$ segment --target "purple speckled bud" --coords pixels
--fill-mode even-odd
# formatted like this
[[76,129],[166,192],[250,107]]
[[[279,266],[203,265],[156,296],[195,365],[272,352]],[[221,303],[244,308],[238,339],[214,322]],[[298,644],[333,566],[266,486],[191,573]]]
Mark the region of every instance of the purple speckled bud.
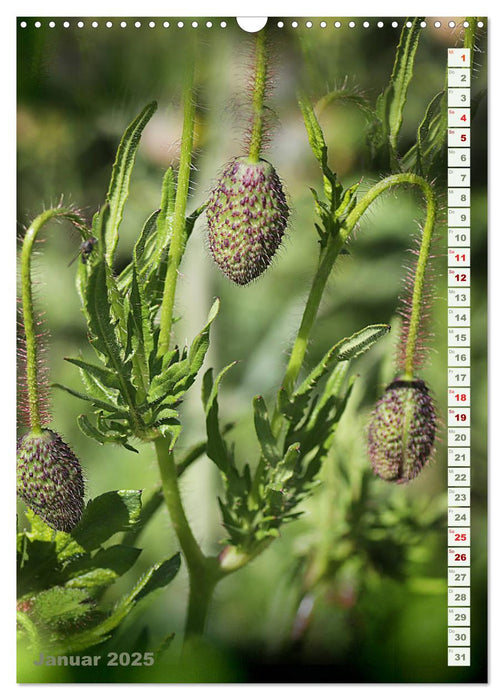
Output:
[[428,461],[433,452],[437,421],[432,399],[424,382],[418,378],[410,381],[396,379],[386,389],[374,408],[368,430],[368,453],[374,472],[384,480],[400,483],[409,481],[419,474]]
[[84,505],[84,483],[81,465],[73,452],[58,434],[48,429],[43,429],[40,433],[30,432],[19,439],[17,450],[17,493],[34,512],[53,528],[69,533],[77,524],[81,518]]
[[270,163],[262,159],[257,162],[249,162],[248,157],[240,157],[235,159],[227,166],[210,196],[207,208],[210,250],[215,261],[223,273],[236,284],[245,285],[263,273],[271,262],[280,244],[286,228],[289,211],[282,185],[276,171]]

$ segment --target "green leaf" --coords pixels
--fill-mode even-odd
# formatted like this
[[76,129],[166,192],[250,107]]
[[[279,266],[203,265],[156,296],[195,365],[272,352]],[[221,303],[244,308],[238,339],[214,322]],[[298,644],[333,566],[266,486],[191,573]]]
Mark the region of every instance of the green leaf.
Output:
[[145,399],[150,382],[149,357],[154,347],[148,307],[145,300],[142,286],[139,281],[139,277],[135,260],[134,264],[131,287],[129,322],[128,335],[133,350],[132,365],[132,379],[139,392],[137,399],[138,404]]
[[[172,396],[173,401],[179,401],[193,383],[196,376],[204,361],[209,345],[209,337],[210,327],[219,310],[219,300],[216,299],[209,313],[206,325],[193,341],[187,358],[167,366],[163,363],[165,367],[161,373],[153,378],[147,397],[149,402],[155,402],[162,398],[165,404],[167,397]],[[168,355],[165,362],[169,362],[174,357]]]
[[267,463],[274,467],[280,460],[282,456],[278,448],[276,439],[274,438],[270,423],[266,406],[262,396],[256,396],[253,401],[255,430],[260,444],[262,454]]
[[219,386],[225,375],[236,363],[233,362],[222,370],[213,383],[213,374],[211,368],[206,372],[203,379],[202,396],[206,419],[207,437],[207,442],[206,451],[208,456],[224,474],[229,473],[234,467],[233,461],[221,432],[219,422],[218,392]]
[[96,604],[89,600],[89,592],[85,590],[71,589],[65,587],[55,586],[37,594],[33,600],[32,615],[41,623],[49,627],[60,628],[66,624],[74,624],[83,617],[88,615],[90,610],[94,608]]
[[78,398],[91,403],[96,407],[105,410],[110,413],[119,418],[126,418],[128,414],[124,411],[122,411],[112,404],[99,399],[94,396],[82,393],[65,386],[58,383],[54,383],[50,386],[58,388]]
[[72,562],[65,568],[64,573],[67,578],[66,587],[77,588],[92,588],[108,586],[132,567],[143,550],[119,544],[105,549],[99,549],[94,556],[82,557]]
[[335,346],[337,350],[337,360],[340,361],[354,359],[369,350],[373,344],[385,335],[390,332],[391,326],[388,324],[376,324],[365,327],[348,338],[342,340]]
[[436,127],[435,118],[439,119],[441,105],[445,92],[441,91],[432,99],[428,106],[423,119],[419,126],[417,134],[418,155],[421,163],[425,161],[429,148],[432,147],[435,136]]
[[[123,597],[108,616],[92,628],[75,634],[66,636],[60,653],[70,653],[91,647],[104,641],[109,637],[111,632],[129,615],[141,599],[167,585],[175,576],[180,566],[180,555],[177,554],[169,560],[155,565],[143,575],[130,593]],[[79,591],[70,591],[76,593]]]
[[216,298],[209,312],[206,324],[200,333],[196,337],[191,345],[188,358],[190,369],[192,374],[196,375],[203,363],[209,344],[209,338],[210,326],[215,319],[218,313],[220,305],[220,300]]
[[79,358],[64,357],[64,360],[86,371],[86,373],[98,379],[101,384],[112,389],[119,389],[119,384],[117,378],[114,372],[103,366],[94,365]]
[[154,566],[145,574],[142,577],[129,596],[129,600],[133,601],[137,603],[143,598],[158,589],[164,587],[173,580],[179,569],[181,563],[180,554],[176,553],[172,558]]
[[141,508],[141,491],[112,491],[101,495],[89,502],[78,525],[72,533],[72,537],[87,551],[95,549],[117,532],[129,530],[136,525],[140,516]]
[[153,268],[158,268],[169,244],[172,233],[173,219],[175,204],[176,189],[173,168],[169,167],[166,171],[163,179],[162,188],[160,213],[157,220],[157,225],[155,249],[152,258]]
[[113,258],[118,239],[118,231],[123,215],[123,211],[129,192],[129,185],[137,149],[142,131],[154,113],[157,108],[157,104],[153,102],[144,108],[126,130],[120,142],[115,161],[113,166],[111,180],[106,200],[110,208],[110,215],[106,223],[105,234],[105,256],[108,264],[112,265]]
[[331,362],[335,360],[339,362],[357,357],[365,352],[378,340],[390,331],[390,324],[375,324],[367,327],[357,332],[348,338],[343,339],[331,348],[294,393],[292,397],[299,397],[307,395],[315,386],[322,376],[326,373]]
[[120,390],[124,400],[131,410],[134,411],[134,389],[130,381],[130,364],[122,357],[111,316],[106,279],[107,275],[106,263],[103,261],[94,267],[89,277],[87,295],[85,304],[89,321],[89,328],[91,335],[91,343],[100,356],[104,358],[117,377]]
[[136,261],[137,267],[141,272],[142,280],[145,276],[145,271],[148,266],[155,244],[157,227],[157,221],[160,211],[156,209],[148,218],[144,224],[140,235],[135,244],[133,259],[121,272],[117,278],[117,284],[120,290],[128,290],[131,285],[133,266],[133,261]]
[[404,24],[396,53],[394,65],[389,85],[383,94],[378,98],[377,111],[385,128],[393,150],[397,151],[397,141],[403,118],[403,114],[408,88],[413,76],[413,69],[421,28],[420,23],[423,18],[414,18],[411,22],[411,27],[407,27],[407,23]]
[[[91,259],[91,269],[97,261],[103,258],[105,247],[105,233],[106,222],[110,213],[108,204],[105,204],[99,211],[95,213],[93,217],[91,234],[98,242],[97,246],[99,255]],[[88,263],[85,265],[78,265],[76,278],[77,288],[83,306],[82,310],[88,322],[88,319],[85,304],[90,267]]]
[[323,168],[327,163],[327,149],[323,133],[310,100],[301,92],[298,96],[298,103],[304,120],[309,142],[315,157]]

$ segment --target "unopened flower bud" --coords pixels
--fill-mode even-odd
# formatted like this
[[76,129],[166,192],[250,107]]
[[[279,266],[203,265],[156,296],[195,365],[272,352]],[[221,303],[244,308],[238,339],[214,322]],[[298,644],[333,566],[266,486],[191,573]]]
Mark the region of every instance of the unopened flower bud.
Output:
[[410,381],[396,379],[386,389],[374,408],[368,430],[368,453],[374,472],[382,479],[399,483],[407,482],[416,477],[432,455],[436,431],[436,415],[432,399],[424,382],[418,378]]
[[40,432],[30,432],[19,439],[17,450],[17,492],[27,505],[49,525],[58,530],[69,532],[76,526],[82,515],[84,504],[84,483],[81,466],[77,457],[58,434],[48,429],[44,429]]
[[235,159],[227,166],[210,196],[207,208],[207,217],[209,232],[209,247],[215,261],[223,273],[236,284],[245,285],[263,273],[271,262],[280,244],[286,228],[289,211],[282,185],[276,171],[270,163],[262,159],[257,162],[252,162],[246,157],[240,157]]

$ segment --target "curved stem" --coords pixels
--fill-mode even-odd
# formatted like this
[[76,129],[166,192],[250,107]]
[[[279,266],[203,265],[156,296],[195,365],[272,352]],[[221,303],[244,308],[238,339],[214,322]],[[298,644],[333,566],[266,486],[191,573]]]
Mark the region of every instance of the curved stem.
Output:
[[399,173],[388,177],[375,184],[356,204],[335,236],[329,242],[319,261],[319,266],[313,281],[299,330],[293,346],[282,385],[291,394],[303,363],[306,352],[309,337],[327,281],[339,252],[364,213],[377,197],[387,190],[399,185],[414,185],[420,188],[426,200],[427,214],[423,231],[422,242],[415,279],[413,308],[408,335],[405,373],[411,372],[421,310],[421,301],[425,276],[426,265],[428,260],[432,233],[436,216],[436,205],[433,191],[429,183],[420,176],[410,173]]
[[173,526],[190,570],[203,569],[205,557],[195,539],[184,511],[179,488],[176,467],[173,453],[169,448],[169,438],[159,437],[154,441],[162,483],[163,494]]
[[253,95],[252,105],[253,109],[253,120],[250,138],[249,151],[249,161],[258,163],[262,144],[264,124],[264,100],[268,78],[267,71],[267,51],[265,37],[265,31],[262,30],[256,34],[255,57],[255,69]]
[[183,101],[184,113],[180,160],[174,209],[173,230],[170,242],[168,265],[160,313],[160,333],[157,353],[160,357],[169,350],[176,288],[180,263],[183,254],[186,241],[186,222],[185,215],[188,195],[193,145],[195,114],[194,78],[195,65],[194,55],[190,48],[189,64],[187,70]]
[[28,399],[28,411],[30,427],[33,432],[37,433],[41,431],[41,422],[40,399],[38,372],[37,339],[34,317],[33,298],[31,270],[31,258],[34,244],[41,229],[48,221],[54,218],[63,218],[72,222],[80,229],[85,228],[85,223],[74,210],[68,207],[56,207],[45,211],[35,218],[27,231],[23,241],[21,253],[21,290],[23,323],[26,347],[26,379]]
[[189,574],[189,604],[186,622],[186,637],[203,634],[209,606],[214,588],[219,579],[224,575],[219,569],[218,560],[214,557],[206,557],[197,543],[186,516],[182,502],[178,482],[177,471],[173,454],[169,447],[169,439],[160,437],[154,440],[162,483],[163,494],[169,513],[172,524],[184,555]]

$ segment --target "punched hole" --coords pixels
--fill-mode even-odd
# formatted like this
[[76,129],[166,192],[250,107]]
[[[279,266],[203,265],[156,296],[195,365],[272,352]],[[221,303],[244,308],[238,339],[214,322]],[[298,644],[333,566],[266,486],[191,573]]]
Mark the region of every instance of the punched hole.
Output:
[[250,33],[254,33],[259,31],[264,28],[268,20],[268,17],[238,17],[237,22],[241,29]]

